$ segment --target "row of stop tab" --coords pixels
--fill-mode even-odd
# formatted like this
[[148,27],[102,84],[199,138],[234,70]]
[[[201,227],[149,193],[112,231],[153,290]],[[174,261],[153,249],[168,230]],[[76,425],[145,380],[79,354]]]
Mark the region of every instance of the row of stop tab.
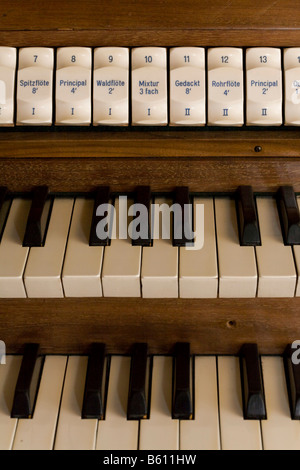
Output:
[[0,47],[0,125],[122,125],[227,126],[255,125],[259,126],[300,125],[300,48],[251,47],[245,50],[237,47],[218,47],[205,49],[201,47],[177,47],[168,49],[164,47],[139,47],[131,49],[122,47],[61,47],[56,49],[43,47],[28,47],[22,48]]

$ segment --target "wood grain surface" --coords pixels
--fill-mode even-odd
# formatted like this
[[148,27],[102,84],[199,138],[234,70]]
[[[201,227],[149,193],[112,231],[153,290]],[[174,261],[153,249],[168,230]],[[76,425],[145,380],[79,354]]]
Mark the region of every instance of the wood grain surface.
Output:
[[[281,127],[274,129],[146,129],[115,129],[108,131],[102,128],[68,129],[0,129],[0,184],[16,192],[30,191],[36,185],[47,184],[52,192],[86,192],[101,184],[109,184],[112,191],[132,191],[139,184],[149,184],[153,191],[172,191],[177,185],[189,185],[191,192],[214,192],[233,191],[241,184],[252,184],[254,191],[275,192],[279,185],[290,184],[300,193],[300,129]],[[282,353],[287,343],[300,338],[300,299],[253,299],[175,300],[120,299],[0,300],[0,339],[6,342],[8,353],[21,352],[25,342],[40,342],[42,351],[48,353],[85,353],[93,341],[106,342],[109,352],[128,352],[135,341],[148,341],[151,352],[162,353],[170,352],[176,341],[190,341],[192,353],[219,354],[237,353],[243,342],[257,342],[262,353]],[[131,0],[113,0],[107,1],[85,0],[38,2],[33,0],[8,2],[0,0],[0,46],[26,47],[31,46],[127,46],[202,46],[206,47],[227,46],[249,47],[253,46],[300,47],[300,11],[298,3],[293,0],[201,0],[186,2],[153,0],[149,3]]]

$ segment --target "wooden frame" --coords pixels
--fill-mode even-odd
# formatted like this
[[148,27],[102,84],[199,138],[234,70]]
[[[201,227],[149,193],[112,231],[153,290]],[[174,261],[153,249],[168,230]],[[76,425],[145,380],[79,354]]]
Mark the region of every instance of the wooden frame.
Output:
[[[241,184],[252,184],[254,191],[275,192],[280,184],[291,184],[300,193],[300,129],[281,127],[274,129],[211,129],[207,127],[199,129],[107,129],[101,128],[69,129],[0,129],[0,183],[15,192],[29,192],[35,185],[47,184],[52,192],[88,192],[99,184],[110,184],[112,191],[131,191],[139,184],[150,184],[153,191],[172,191],[176,185],[189,185],[191,192],[232,192]],[[6,344],[8,353],[20,352],[24,343],[29,341],[40,342],[42,351],[48,353],[85,353],[92,341],[106,342],[110,352],[127,352],[134,341],[148,341],[151,352],[168,353],[177,340],[190,341],[192,353],[237,353],[243,342],[257,342],[262,353],[281,353],[287,343],[300,338],[300,299],[240,299],[188,300],[100,299],[22,300],[0,300],[0,337]],[[228,46],[250,47],[257,46],[291,47],[300,45],[300,13],[293,0],[280,0],[272,4],[265,0],[236,0],[230,3],[219,0],[199,0],[190,2],[153,0],[150,5],[135,0],[85,1],[52,1],[44,7],[39,1],[17,1],[3,5],[0,21],[0,45],[18,47],[41,46],[57,47],[74,45],[91,46],[173,46],[196,45],[207,47]]]

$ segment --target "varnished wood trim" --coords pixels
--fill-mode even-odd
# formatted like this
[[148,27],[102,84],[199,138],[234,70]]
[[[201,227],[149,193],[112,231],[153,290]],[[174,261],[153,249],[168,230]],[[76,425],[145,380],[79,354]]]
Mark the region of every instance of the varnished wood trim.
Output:
[[263,157],[300,157],[300,128],[280,128],[270,130],[244,129],[215,129],[183,130],[179,128],[155,130],[136,130],[128,129],[107,131],[102,128],[90,129],[86,128],[63,130],[53,128],[47,131],[36,129],[36,130],[0,129],[0,164],[2,158],[66,158],[74,158],[123,157],[225,157],[249,157],[259,159]]
[[169,353],[176,341],[190,341],[192,353],[207,354],[236,354],[244,342],[256,342],[262,353],[271,354],[282,353],[287,343],[300,339],[300,298],[290,299],[210,299],[196,300],[174,299],[55,299],[0,300],[0,337],[6,344],[8,353],[20,352],[25,342],[39,342],[43,353],[85,353],[93,341],[105,342],[110,353],[127,353],[134,342],[139,341],[148,342],[151,353]]

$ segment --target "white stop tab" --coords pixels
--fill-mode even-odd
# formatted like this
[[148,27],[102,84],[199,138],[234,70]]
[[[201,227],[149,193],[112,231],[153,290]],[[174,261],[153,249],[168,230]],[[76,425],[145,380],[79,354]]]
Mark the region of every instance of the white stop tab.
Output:
[[30,47],[28,48],[23,48],[19,50],[19,62],[17,84],[17,116],[16,123],[19,125],[52,125],[53,110],[52,101],[53,103],[53,75],[54,53],[52,48],[36,47]]
[[91,71],[92,55],[91,48],[83,47],[64,47],[57,50],[56,94],[56,118],[55,123],[60,125],[64,124],[73,125],[89,125],[91,122]]
[[94,49],[94,70],[93,93],[93,125],[128,125],[129,121],[128,83],[129,79],[129,52],[128,48],[116,47],[103,47]]
[[156,47],[141,47],[132,50],[132,125],[166,125],[168,122],[167,83],[167,63],[166,48]]
[[13,125],[14,121],[14,94],[15,80],[16,58],[16,48],[6,47],[2,46],[0,49],[0,126],[6,126]]
[[263,126],[278,125],[282,125],[282,82],[281,59],[281,50],[277,48],[262,48],[250,48],[246,50],[246,75],[247,73],[246,86],[247,97],[246,106],[246,125],[258,125]]
[[179,47],[170,49],[170,125],[204,125],[206,121],[205,96],[205,53],[204,48],[196,47]]
[[300,126],[300,48],[294,48],[288,48],[284,50],[284,82],[285,86],[284,88],[285,94],[285,113],[284,124],[287,125]]
[[222,126],[242,126],[244,122],[243,98],[244,100],[243,85],[243,53],[241,48],[213,48],[208,50],[207,60],[208,76],[208,124]]

